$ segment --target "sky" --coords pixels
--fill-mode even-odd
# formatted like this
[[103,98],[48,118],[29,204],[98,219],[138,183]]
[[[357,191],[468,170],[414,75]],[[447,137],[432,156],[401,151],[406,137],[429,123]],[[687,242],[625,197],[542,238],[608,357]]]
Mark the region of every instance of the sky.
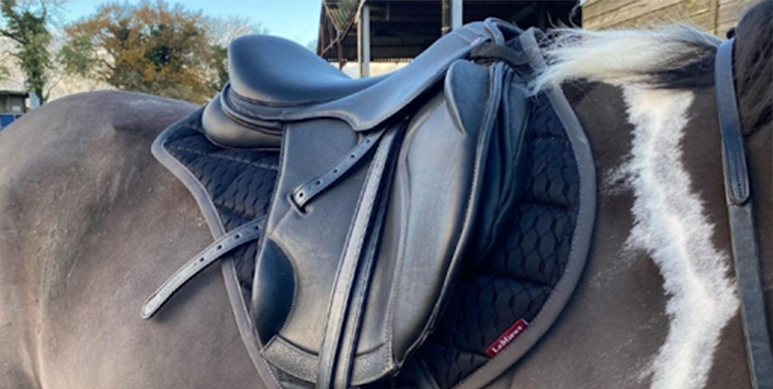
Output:
[[[225,16],[236,15],[249,18],[252,23],[268,29],[270,34],[293,40],[305,46],[310,42],[317,39],[322,0],[194,0],[190,1],[178,0],[166,0],[170,3],[179,3],[192,10],[201,10],[205,16]],[[98,6],[106,2],[97,0],[73,0],[66,3],[65,21],[69,22],[94,14]],[[128,1],[133,4],[139,1]]]

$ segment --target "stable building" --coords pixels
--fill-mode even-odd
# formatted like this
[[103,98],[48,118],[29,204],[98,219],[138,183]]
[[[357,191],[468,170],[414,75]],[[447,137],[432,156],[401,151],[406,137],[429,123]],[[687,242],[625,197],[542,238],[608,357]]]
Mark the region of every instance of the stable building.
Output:
[[760,0],[660,0],[656,1],[648,0],[587,0],[582,2],[582,28],[592,29],[645,28],[685,21],[720,37],[725,37],[728,31],[737,24],[742,10],[758,2]]
[[668,24],[685,22],[724,38],[728,31],[735,26],[743,9],[759,0],[593,0],[566,1],[470,0],[323,0],[317,49],[319,55],[343,69],[346,64],[356,63],[359,67],[353,73],[362,77],[370,76],[373,68],[383,64],[379,72],[392,70],[411,60],[428,47],[444,33],[463,24],[493,16],[516,24],[522,28],[536,27],[544,29],[558,24],[592,29],[648,28]]
[[359,63],[359,76],[366,77],[371,75],[371,62],[404,63],[415,57],[447,31],[470,22],[483,20],[488,17],[496,17],[516,24],[524,29],[534,26],[542,28],[560,24],[579,26],[581,22],[581,9],[578,1],[461,0],[323,0],[317,51],[320,56],[342,68],[348,63]]

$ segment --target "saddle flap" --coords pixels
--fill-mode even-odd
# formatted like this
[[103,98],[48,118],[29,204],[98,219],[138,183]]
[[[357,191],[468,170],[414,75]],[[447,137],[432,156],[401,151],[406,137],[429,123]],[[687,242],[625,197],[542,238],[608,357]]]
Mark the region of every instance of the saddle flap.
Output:
[[445,81],[443,98],[437,108],[443,112],[429,115],[413,133],[408,133],[398,171],[399,176],[391,197],[401,196],[403,204],[398,208],[402,216],[400,252],[396,262],[401,264],[395,283],[393,302],[394,308],[394,355],[400,359],[404,358],[418,342],[408,340],[422,337],[430,329],[441,306],[447,289],[455,278],[459,260],[467,246],[483,189],[484,165],[488,155],[501,98],[502,66],[495,66],[488,68],[462,60],[454,63],[449,70]]

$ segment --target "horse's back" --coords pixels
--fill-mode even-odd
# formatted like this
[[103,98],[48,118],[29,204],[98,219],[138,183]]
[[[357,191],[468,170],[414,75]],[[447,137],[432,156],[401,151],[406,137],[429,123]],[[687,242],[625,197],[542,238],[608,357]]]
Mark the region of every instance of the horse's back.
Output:
[[[213,355],[234,347],[242,350],[216,267],[181,293],[179,308],[175,302],[153,324],[141,321],[139,311],[144,298],[189,255],[205,245],[211,238],[193,200],[183,187],[151,157],[150,146],[157,133],[197,107],[187,103],[127,92],[94,92],[57,100],[26,115],[0,135],[0,327],[0,374],[3,387],[132,387],[215,386],[215,381],[204,381],[190,370],[205,372],[206,365],[221,371],[254,371],[251,365],[234,364],[234,356]],[[191,366],[170,366],[168,361],[184,362]],[[211,379],[223,382],[225,376],[214,375]],[[200,339],[202,344],[192,344],[189,339]],[[154,376],[153,383],[143,380]]]

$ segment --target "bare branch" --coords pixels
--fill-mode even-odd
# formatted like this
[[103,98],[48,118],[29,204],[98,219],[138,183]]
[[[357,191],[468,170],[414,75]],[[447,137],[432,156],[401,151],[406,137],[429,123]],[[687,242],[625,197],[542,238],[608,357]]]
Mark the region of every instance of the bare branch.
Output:
[[103,58],[99,58],[98,61],[99,62],[101,63],[111,71],[115,71],[115,67],[110,64],[107,60]]

